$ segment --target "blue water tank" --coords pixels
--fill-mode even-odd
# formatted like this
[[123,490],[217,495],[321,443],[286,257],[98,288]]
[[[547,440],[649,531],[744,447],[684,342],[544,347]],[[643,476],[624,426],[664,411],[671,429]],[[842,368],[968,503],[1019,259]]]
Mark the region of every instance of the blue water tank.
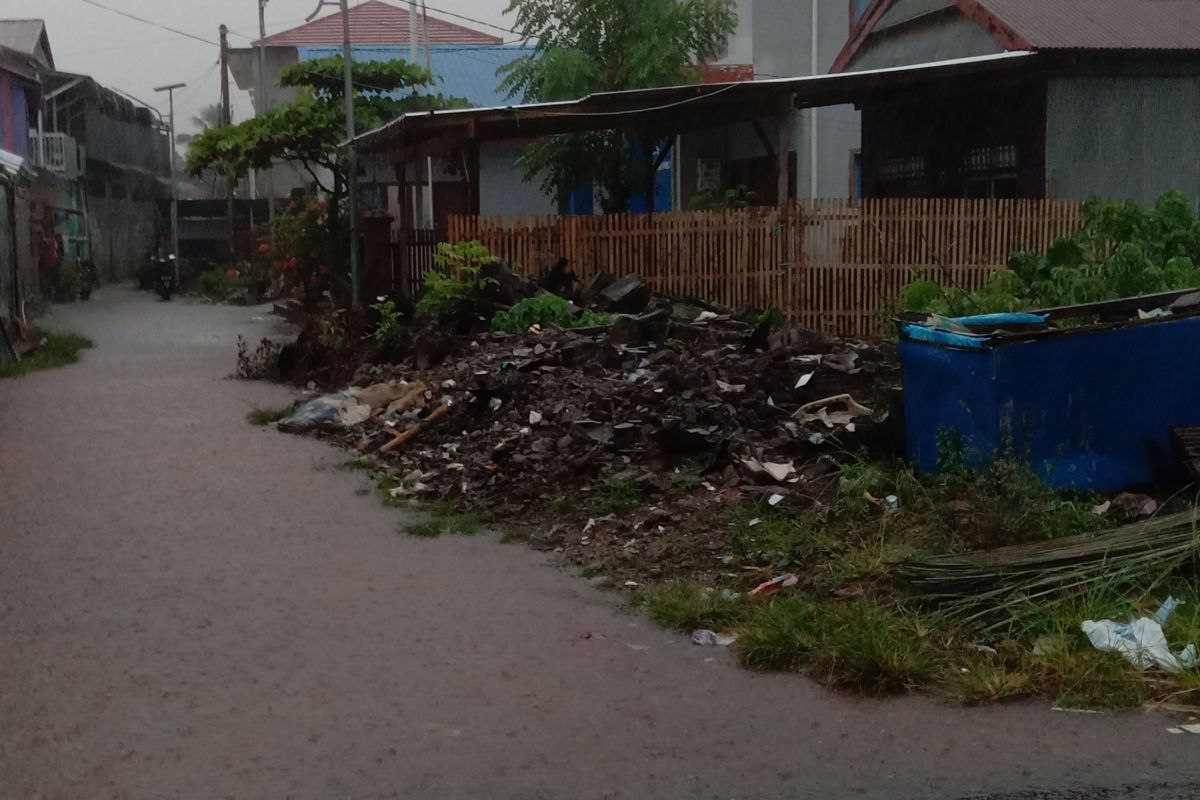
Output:
[[[1111,492],[1154,482],[1176,473],[1177,458],[1171,436],[1172,428],[1200,426],[1200,317],[1196,310],[1143,320],[1135,307],[1130,320],[1062,329],[1027,318],[1010,323],[993,321],[980,325],[965,317],[949,327],[899,321],[908,455],[921,471],[936,472],[943,433],[955,432],[960,439],[969,462],[982,463],[1009,445],[1029,461],[1051,486],[1087,491]],[[1070,317],[1068,309],[1038,315],[1044,320]],[[1087,307],[1088,315],[1117,307],[1115,303]],[[1159,296],[1164,304],[1181,295]],[[956,328],[965,322],[969,332]]]

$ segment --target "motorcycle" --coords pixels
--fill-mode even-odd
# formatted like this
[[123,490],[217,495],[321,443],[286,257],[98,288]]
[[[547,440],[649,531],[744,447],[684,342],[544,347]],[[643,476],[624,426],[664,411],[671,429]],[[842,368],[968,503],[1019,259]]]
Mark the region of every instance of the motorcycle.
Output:
[[158,257],[156,267],[154,285],[155,290],[164,301],[170,301],[172,293],[178,290],[175,272],[175,254],[167,257]]

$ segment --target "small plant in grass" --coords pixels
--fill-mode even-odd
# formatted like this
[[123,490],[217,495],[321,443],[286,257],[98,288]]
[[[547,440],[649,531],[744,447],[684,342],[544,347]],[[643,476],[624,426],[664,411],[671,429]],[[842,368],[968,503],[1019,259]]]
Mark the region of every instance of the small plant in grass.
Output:
[[828,683],[870,694],[895,694],[932,681],[943,669],[943,649],[934,643],[932,627],[912,613],[863,598],[847,604],[828,607],[818,629],[813,649],[813,667]]
[[47,331],[43,335],[43,342],[38,348],[20,360],[0,364],[0,378],[12,378],[19,377],[38,371],[65,366],[79,361],[81,351],[94,346],[91,340],[81,336]]
[[663,482],[667,491],[672,494],[687,494],[700,486],[702,479],[698,471],[693,468],[689,469],[681,468],[667,473],[663,478]]
[[252,425],[259,426],[265,426],[273,424],[288,417],[292,411],[291,405],[272,408],[256,407],[247,415],[247,419]]
[[565,300],[557,295],[542,295],[520,301],[509,310],[499,312],[493,316],[491,323],[493,329],[499,332],[514,334],[522,334],[535,325],[544,326],[553,326],[565,329],[591,327],[595,327],[612,324],[612,317],[589,310],[585,310],[577,317],[572,314]]
[[431,503],[422,505],[419,510],[429,511],[430,519],[407,526],[406,530],[411,535],[424,538],[435,538],[443,534],[470,536],[478,534],[484,525],[482,521],[477,515],[461,512],[448,504]]
[[622,471],[608,474],[597,486],[597,498],[598,510],[605,514],[617,514],[630,512],[640,506],[645,497],[645,488],[635,471]]
[[503,532],[499,540],[501,544],[513,544],[530,542],[532,535],[529,530],[521,528],[511,528]]
[[755,612],[756,602],[745,596],[691,583],[679,582],[641,589],[633,599],[634,607],[642,610],[653,620],[664,627],[681,632],[689,632],[696,629],[729,630],[740,628]]

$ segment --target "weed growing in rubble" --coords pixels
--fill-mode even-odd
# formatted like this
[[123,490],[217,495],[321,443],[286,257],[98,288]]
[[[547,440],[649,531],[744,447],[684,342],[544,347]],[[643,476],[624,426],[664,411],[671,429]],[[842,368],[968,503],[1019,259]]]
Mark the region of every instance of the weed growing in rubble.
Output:
[[65,366],[79,361],[81,351],[95,346],[90,339],[73,334],[65,334],[46,331],[40,347],[18,361],[13,361],[0,365],[0,378],[11,378],[20,377],[33,372]]
[[629,512],[640,506],[645,497],[645,488],[635,471],[622,471],[608,474],[600,482],[597,487],[597,499],[598,511],[604,514],[620,514]]
[[290,416],[292,409],[291,405],[272,408],[256,407],[247,414],[247,419],[250,424],[257,426],[267,426],[275,423]]
[[245,380],[265,380],[275,382],[280,380],[279,356],[282,346],[264,337],[251,352],[249,342],[239,334],[237,338],[237,366],[234,377]]
[[520,301],[509,310],[499,312],[493,316],[491,323],[493,329],[499,332],[514,334],[524,333],[534,326],[553,326],[565,329],[595,327],[612,324],[612,317],[589,310],[582,311],[578,317],[574,316],[564,299],[555,295],[543,295]]

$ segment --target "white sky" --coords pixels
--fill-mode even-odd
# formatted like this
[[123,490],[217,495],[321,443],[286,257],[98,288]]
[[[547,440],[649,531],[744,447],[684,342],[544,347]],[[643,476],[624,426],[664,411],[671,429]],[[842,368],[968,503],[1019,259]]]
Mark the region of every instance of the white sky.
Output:
[[[166,113],[166,96],[153,93],[154,86],[186,81],[190,86],[177,92],[177,123],[181,133],[192,129],[190,119],[200,107],[219,101],[218,28],[224,22],[230,29],[230,46],[242,48],[258,37],[257,0],[95,0],[102,4],[211,41],[213,45],[177,35],[77,0],[0,0],[0,17],[10,19],[38,18],[45,19],[57,69],[93,76],[100,84],[129,93]],[[506,27],[503,12],[509,0],[425,0],[431,15],[494,34],[514,38],[497,30],[436,13],[440,9]],[[269,0],[266,11],[267,35],[300,25],[316,7],[319,0]],[[234,121],[250,114],[250,100],[233,86]],[[406,7],[405,0],[387,0]],[[326,6],[323,16],[337,9]]]

